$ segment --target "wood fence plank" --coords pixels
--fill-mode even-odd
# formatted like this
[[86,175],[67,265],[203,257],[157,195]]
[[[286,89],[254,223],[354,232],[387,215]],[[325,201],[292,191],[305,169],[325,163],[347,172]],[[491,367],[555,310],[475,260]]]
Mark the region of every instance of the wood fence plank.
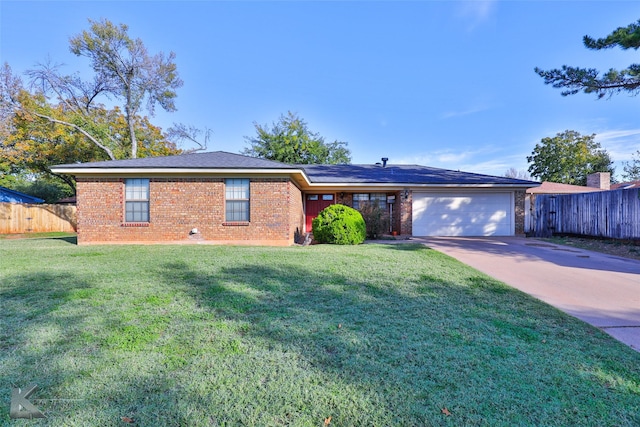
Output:
[[535,217],[532,222],[534,226],[533,235],[537,237],[548,237],[554,234],[569,234],[620,239],[640,239],[640,189],[617,190],[588,193],[553,195],[537,195],[535,199]]
[[77,220],[76,219],[76,207],[69,205],[35,204],[0,203],[0,234],[11,234],[35,232],[72,232],[76,231]]

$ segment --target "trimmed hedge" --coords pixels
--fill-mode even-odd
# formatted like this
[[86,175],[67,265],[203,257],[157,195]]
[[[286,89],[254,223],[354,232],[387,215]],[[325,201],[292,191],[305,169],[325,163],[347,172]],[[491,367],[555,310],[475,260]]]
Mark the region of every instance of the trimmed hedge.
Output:
[[363,243],[366,237],[366,227],[365,222],[360,212],[350,207],[339,204],[334,204],[322,210],[312,223],[314,240],[320,243],[328,243],[344,245],[353,245]]

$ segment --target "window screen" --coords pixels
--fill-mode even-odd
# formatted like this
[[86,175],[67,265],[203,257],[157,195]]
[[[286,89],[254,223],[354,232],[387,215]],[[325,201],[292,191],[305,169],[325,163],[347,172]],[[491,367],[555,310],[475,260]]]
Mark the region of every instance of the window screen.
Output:
[[139,178],[133,179],[125,179],[125,222],[149,222],[149,179]]
[[369,203],[378,205],[382,209],[386,209],[387,205],[386,193],[357,193],[353,195],[353,208],[360,209],[364,204]]
[[225,182],[225,195],[226,203],[225,207],[226,217],[226,221],[231,222],[235,222],[240,221],[245,222],[249,222],[249,202],[250,196],[249,179],[227,179]]

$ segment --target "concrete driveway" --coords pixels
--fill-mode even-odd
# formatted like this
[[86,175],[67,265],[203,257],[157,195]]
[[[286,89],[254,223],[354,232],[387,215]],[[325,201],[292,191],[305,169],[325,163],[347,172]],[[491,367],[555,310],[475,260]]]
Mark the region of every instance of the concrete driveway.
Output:
[[538,239],[514,237],[490,237],[486,238],[411,238],[415,242],[419,242],[454,258],[607,332],[615,338],[640,351],[640,261],[632,260],[550,243]]

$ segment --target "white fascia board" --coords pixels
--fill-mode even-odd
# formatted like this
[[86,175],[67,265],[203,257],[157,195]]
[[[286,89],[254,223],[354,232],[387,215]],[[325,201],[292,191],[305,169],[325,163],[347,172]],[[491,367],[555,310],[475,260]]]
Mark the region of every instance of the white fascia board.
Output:
[[135,174],[139,175],[148,174],[222,174],[235,173],[254,174],[258,173],[263,174],[280,174],[303,173],[298,169],[253,169],[249,168],[245,169],[237,168],[213,168],[209,169],[205,168],[93,168],[89,167],[85,168],[64,168],[55,166],[50,169],[57,173],[85,175],[98,175],[107,174],[111,175],[118,174]]
[[52,172],[59,174],[65,174],[83,176],[96,176],[115,175],[119,176],[128,175],[144,176],[167,175],[263,175],[276,175],[280,176],[301,175],[306,183],[309,184],[309,180],[304,171],[297,169],[251,169],[229,168],[202,169],[188,168],[89,168],[65,168],[55,166],[51,168]]
[[[508,188],[512,189],[525,188],[530,188],[531,186],[519,184],[413,184],[406,186],[412,188],[431,188],[435,187],[442,188]],[[534,188],[536,185],[533,185]]]
[[54,167],[50,168],[54,173],[84,176],[127,175],[131,176],[174,175],[269,175],[287,176],[297,175],[302,177],[306,188],[313,189],[329,188],[333,189],[350,188],[402,189],[407,188],[415,189],[430,188],[511,188],[515,189],[535,187],[537,185],[527,186],[516,184],[451,184],[385,183],[312,183],[302,169],[247,169],[225,168],[200,169],[192,168],[93,168],[89,167],[83,168]]
[[369,187],[373,188],[408,189],[453,188],[507,188],[511,189],[526,188],[530,188],[529,186],[525,186],[518,184],[436,184],[384,183],[311,183],[309,188],[369,188]]

